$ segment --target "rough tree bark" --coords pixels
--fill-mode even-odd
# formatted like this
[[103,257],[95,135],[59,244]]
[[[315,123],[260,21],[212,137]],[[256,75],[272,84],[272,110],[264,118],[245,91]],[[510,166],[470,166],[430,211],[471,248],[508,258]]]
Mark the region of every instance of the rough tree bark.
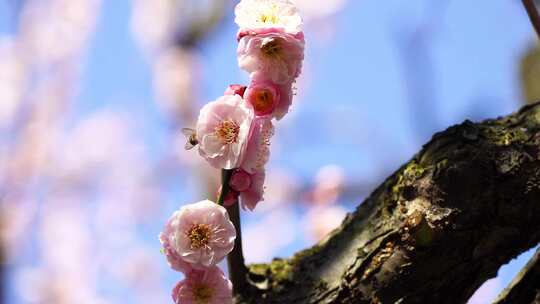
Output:
[[269,264],[249,265],[248,284],[236,297],[238,303],[464,303],[484,281],[495,276],[499,267],[540,242],[540,102],[526,107],[512,115],[479,123],[467,121],[437,134],[408,162],[385,181],[352,213],[347,216],[342,225],[316,246],[298,253],[289,259],[275,259]]

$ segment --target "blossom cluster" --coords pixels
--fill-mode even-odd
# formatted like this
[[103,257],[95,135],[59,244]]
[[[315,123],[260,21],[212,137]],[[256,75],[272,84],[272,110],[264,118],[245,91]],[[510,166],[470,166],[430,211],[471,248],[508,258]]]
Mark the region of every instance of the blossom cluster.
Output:
[[265,174],[265,168],[270,152],[270,140],[274,133],[273,121],[282,119],[288,112],[292,102],[294,84],[301,71],[304,54],[304,36],[301,28],[302,22],[295,6],[288,0],[242,0],[235,8],[235,21],[240,28],[237,35],[238,44],[237,57],[239,67],[248,72],[250,77],[250,85],[231,85],[225,90],[224,95],[205,105],[200,111],[195,130],[185,129],[185,133],[189,136],[186,148],[198,147],[198,152],[210,165],[227,173],[228,178],[224,178],[217,203],[207,200],[185,206],[174,213],[167,223],[160,237],[164,252],[172,269],[185,273],[186,278],[173,289],[173,300],[177,303],[232,303],[231,283],[216,265],[233,250],[236,237],[236,229],[223,206],[228,207],[238,203],[245,209],[253,210],[263,198]]

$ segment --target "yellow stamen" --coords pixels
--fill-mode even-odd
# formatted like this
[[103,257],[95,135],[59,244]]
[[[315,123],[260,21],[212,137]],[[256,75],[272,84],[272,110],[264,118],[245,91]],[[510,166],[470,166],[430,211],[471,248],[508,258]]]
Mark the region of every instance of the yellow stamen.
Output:
[[270,8],[267,8],[267,11],[266,11],[259,16],[258,21],[264,24],[278,24],[280,20],[279,21],[278,13],[278,9],[277,5],[273,4],[272,4]]
[[212,290],[209,286],[200,284],[196,285],[193,289],[193,297],[196,303],[199,304],[205,304],[209,303],[210,299],[212,298],[212,294],[213,294]]
[[219,140],[224,144],[230,144],[236,142],[237,140],[240,127],[233,121],[231,120],[225,120],[220,123],[215,129],[215,133]]
[[209,225],[205,224],[194,224],[187,234],[191,242],[191,248],[194,249],[198,249],[207,245],[208,244],[211,237],[211,229]]
[[279,20],[280,19],[276,16],[272,14],[263,14],[259,17],[259,21],[262,23],[267,24],[277,24]]

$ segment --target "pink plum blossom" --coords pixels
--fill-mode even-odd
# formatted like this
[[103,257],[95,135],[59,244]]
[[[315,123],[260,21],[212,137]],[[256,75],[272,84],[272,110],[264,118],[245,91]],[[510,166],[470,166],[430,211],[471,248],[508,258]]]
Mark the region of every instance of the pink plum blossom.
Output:
[[[272,28],[250,29],[240,29],[237,33],[237,34],[236,38],[238,42],[245,36],[250,36],[248,35],[255,36],[261,34],[272,32],[282,32],[283,30],[279,28],[273,27]],[[303,43],[305,43],[305,38],[304,34],[302,31],[295,33],[286,33],[295,38]]]
[[227,279],[222,271],[218,267],[214,266],[203,271],[194,271],[187,275],[185,279],[177,284],[173,290],[172,295],[175,304],[232,304],[232,283]]
[[172,225],[174,221],[169,220],[166,224],[163,232],[160,233],[159,239],[162,245],[163,251],[171,268],[177,271],[183,272],[185,274],[190,273],[193,269],[190,263],[183,260],[178,253],[174,248],[175,244],[175,234],[173,230],[174,226]]
[[246,89],[246,86],[245,86],[234,84],[231,85],[230,84],[224,93],[224,95],[239,95],[240,97],[244,97],[244,93]]
[[234,246],[234,242],[236,237],[236,231],[234,225],[229,219],[226,209],[208,200],[204,200],[197,203],[184,206],[174,213],[167,223],[163,232],[160,238],[167,241],[168,248],[166,248],[167,257],[172,265],[183,271],[185,265],[180,263],[176,266],[177,259],[189,264],[195,269],[201,269],[212,266],[223,260],[225,256],[231,252]]
[[264,189],[265,171],[263,170],[255,172],[251,174],[241,169],[237,169],[233,174],[229,183],[229,186],[237,193],[239,193],[241,203],[243,208],[246,209],[253,210],[259,202],[263,200]]
[[301,31],[302,24],[302,20],[295,5],[290,0],[243,0],[235,7],[235,21],[241,29],[279,28],[285,31],[285,32],[294,34]]
[[251,82],[245,93],[244,99],[253,106],[256,115],[261,116],[270,115],[279,120],[287,113],[292,102],[292,83],[287,83],[278,85],[266,78],[264,74],[260,72],[253,73]]
[[270,140],[274,133],[274,129],[270,119],[263,117],[256,117],[253,121],[245,157],[240,169],[235,170],[229,182],[229,185],[235,193],[239,193],[241,204],[244,209],[253,210],[259,202],[263,200],[265,175],[265,171],[264,167],[268,161],[270,152],[269,148],[270,144]]
[[289,109],[292,103],[293,95],[293,84],[291,83],[288,83],[280,85],[279,90],[280,88],[280,100],[275,110],[274,111],[273,116],[278,120],[282,119],[289,111]]
[[280,100],[280,96],[279,87],[272,82],[265,79],[259,79],[253,78],[252,82],[246,92],[245,97],[245,101],[252,105],[256,115],[263,116],[272,114]]
[[263,117],[256,117],[253,121],[243,163],[241,164],[241,168],[247,172],[252,174],[258,171],[262,171],[269,158],[270,152],[270,140],[274,133],[274,128],[270,119]]
[[230,169],[237,168],[242,162],[254,114],[252,107],[245,103],[239,95],[224,95],[216,100],[207,104],[201,109],[196,128],[196,132],[199,145],[199,154],[209,162],[214,167],[220,169]]
[[288,34],[279,29],[272,28],[252,31],[240,39],[237,52],[239,66],[251,74],[258,71],[264,74],[268,79],[277,84],[283,84],[292,83],[299,75],[301,71],[304,54],[304,43],[303,34],[295,35]]

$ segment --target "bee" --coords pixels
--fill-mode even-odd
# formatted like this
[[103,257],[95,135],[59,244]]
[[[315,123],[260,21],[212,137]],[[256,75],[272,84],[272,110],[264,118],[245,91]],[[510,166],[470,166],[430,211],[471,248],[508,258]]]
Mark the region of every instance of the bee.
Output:
[[190,150],[195,147],[198,143],[198,141],[196,137],[196,133],[194,129],[188,128],[182,128],[181,132],[185,135],[187,139],[186,142],[185,147],[184,145],[185,150]]

